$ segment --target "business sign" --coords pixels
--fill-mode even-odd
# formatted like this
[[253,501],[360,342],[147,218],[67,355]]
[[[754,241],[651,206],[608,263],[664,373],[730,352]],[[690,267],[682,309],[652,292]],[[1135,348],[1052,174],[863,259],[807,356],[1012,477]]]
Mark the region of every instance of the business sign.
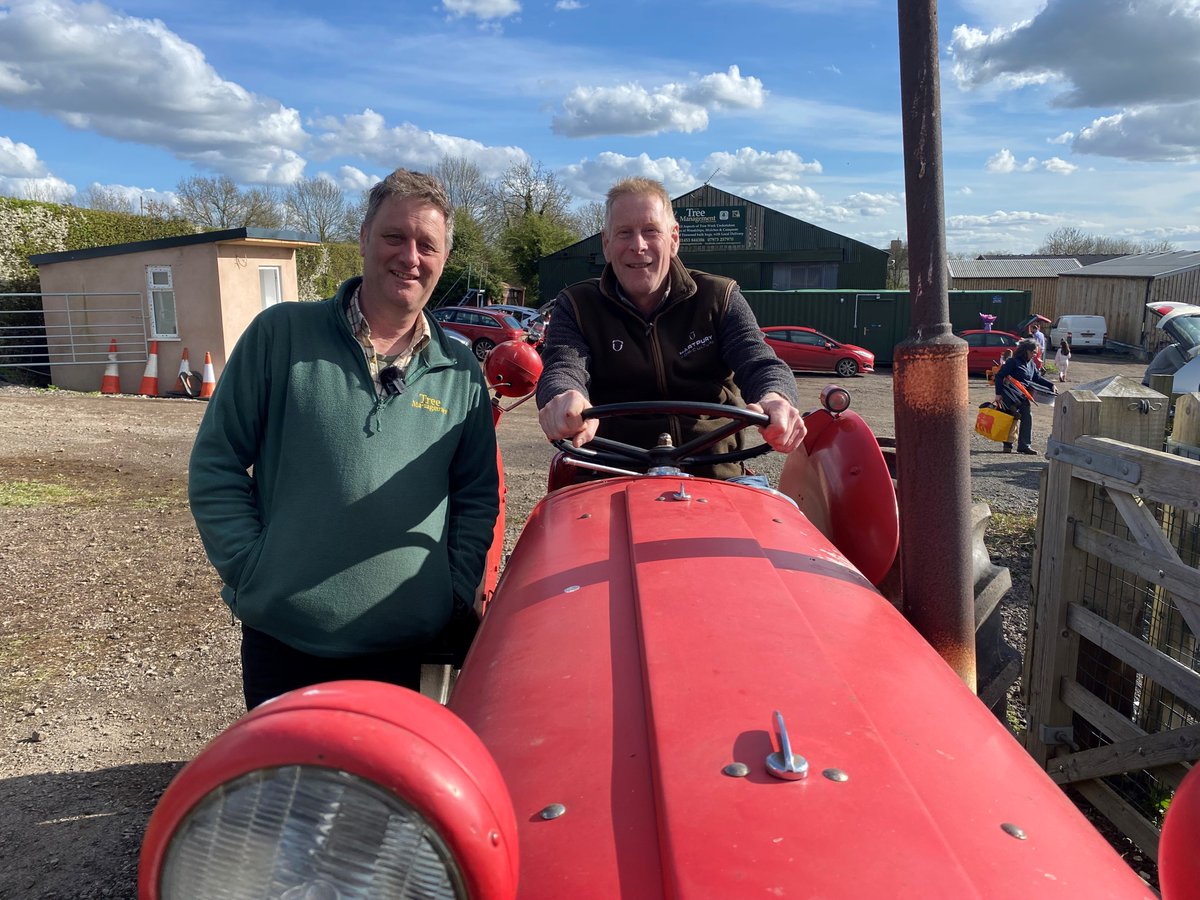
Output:
[[746,245],[746,228],[745,207],[683,207],[675,210],[680,227],[680,246],[742,245]]

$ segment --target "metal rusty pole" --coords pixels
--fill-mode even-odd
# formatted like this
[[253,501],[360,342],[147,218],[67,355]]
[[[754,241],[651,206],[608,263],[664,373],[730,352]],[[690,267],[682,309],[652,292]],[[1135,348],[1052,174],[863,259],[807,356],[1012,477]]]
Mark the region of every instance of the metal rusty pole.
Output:
[[967,349],[964,341],[953,335],[949,318],[942,173],[938,41],[936,0],[898,0],[900,65],[912,325],[910,335],[897,346],[893,365],[902,587],[905,616],[972,689],[976,688],[975,633],[971,546]]

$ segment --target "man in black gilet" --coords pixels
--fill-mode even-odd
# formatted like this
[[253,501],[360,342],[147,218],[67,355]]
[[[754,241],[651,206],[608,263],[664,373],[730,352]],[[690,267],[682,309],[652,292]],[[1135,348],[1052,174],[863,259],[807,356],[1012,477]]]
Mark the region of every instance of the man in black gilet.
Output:
[[[678,258],[679,230],[668,194],[660,183],[643,177],[620,180],[608,193],[602,243],[607,264],[600,278],[573,284],[558,295],[543,351],[544,369],[536,390],[540,424],[549,439],[568,439],[578,447],[597,435],[639,446],[651,447],[660,433],[669,432],[676,446],[722,423],[715,420],[678,417],[584,420],[580,414],[592,405],[651,400],[697,401],[742,406],[768,415],[770,422],[761,429],[764,440],[779,452],[792,452],[805,435],[793,373],[766,344],[750,307],[733,280],[685,268]],[[728,464],[692,473],[727,478],[742,474],[740,464]],[[740,447],[740,434],[714,446],[711,453]]]

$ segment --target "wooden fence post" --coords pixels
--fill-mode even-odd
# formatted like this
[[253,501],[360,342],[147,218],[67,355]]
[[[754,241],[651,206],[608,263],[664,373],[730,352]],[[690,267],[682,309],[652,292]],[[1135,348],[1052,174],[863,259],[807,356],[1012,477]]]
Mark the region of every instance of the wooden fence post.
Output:
[[[1078,653],[1078,637],[1066,626],[1067,608],[1082,581],[1087,556],[1074,545],[1074,524],[1088,519],[1093,486],[1072,476],[1072,464],[1056,459],[1052,447],[1043,502],[1044,514],[1039,521],[1037,591],[1025,652],[1030,655],[1029,676],[1025,685],[1028,710],[1028,726],[1025,742],[1026,749],[1045,768],[1053,746],[1060,743],[1061,728],[1069,739],[1073,713],[1061,698],[1060,685],[1065,674],[1073,677]],[[1101,401],[1089,391],[1072,391],[1061,396],[1056,407],[1052,435],[1053,442],[1070,445],[1082,435],[1094,433],[1100,424]]]

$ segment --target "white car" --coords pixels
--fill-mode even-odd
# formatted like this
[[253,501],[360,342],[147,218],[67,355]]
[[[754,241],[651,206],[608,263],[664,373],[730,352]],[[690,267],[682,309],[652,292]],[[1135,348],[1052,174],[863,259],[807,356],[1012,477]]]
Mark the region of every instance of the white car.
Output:
[[1062,340],[1066,340],[1072,351],[1081,350],[1091,350],[1099,352],[1104,349],[1107,336],[1107,325],[1104,317],[1097,315],[1062,315],[1056,320],[1050,329],[1049,340],[1052,347],[1057,348]]

